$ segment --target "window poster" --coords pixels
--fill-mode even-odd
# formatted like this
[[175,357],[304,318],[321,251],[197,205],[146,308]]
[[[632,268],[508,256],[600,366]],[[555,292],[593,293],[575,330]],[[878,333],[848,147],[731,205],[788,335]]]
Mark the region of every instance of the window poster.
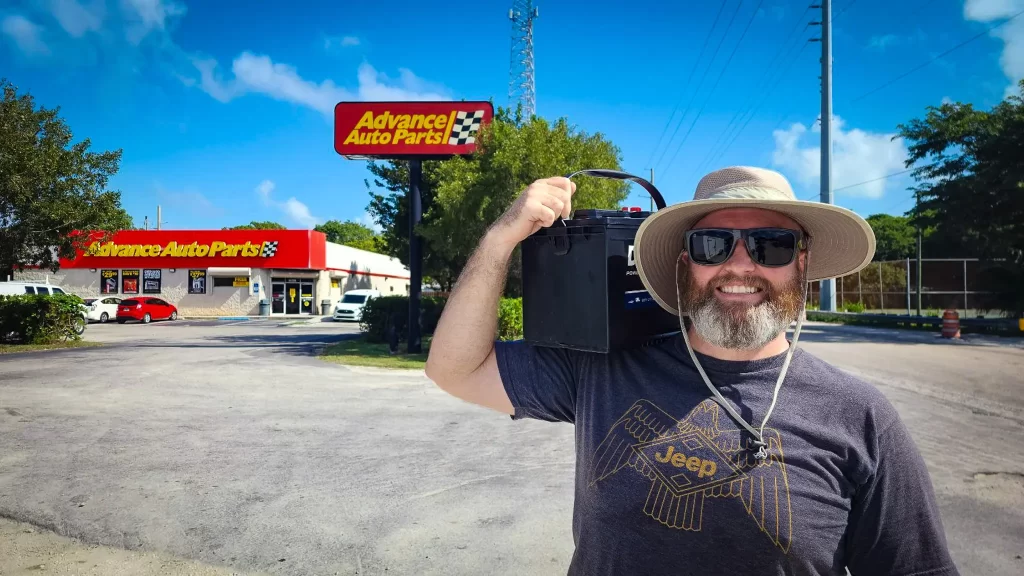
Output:
[[189,270],[188,287],[188,294],[205,294],[207,290],[207,270],[194,270]]
[[139,294],[139,284],[140,270],[135,269],[133,270],[121,270],[122,290],[123,294]]
[[118,294],[118,289],[119,271],[115,269],[105,269],[100,272],[101,276],[100,291],[101,294]]
[[162,271],[159,269],[143,269],[143,293],[148,294],[160,294],[161,290]]

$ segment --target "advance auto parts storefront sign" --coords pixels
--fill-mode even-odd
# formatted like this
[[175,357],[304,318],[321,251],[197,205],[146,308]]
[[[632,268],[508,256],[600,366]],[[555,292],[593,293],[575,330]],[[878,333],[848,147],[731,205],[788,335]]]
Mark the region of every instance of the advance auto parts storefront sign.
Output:
[[118,244],[114,242],[92,242],[84,252],[83,257],[164,257],[189,258],[210,256],[215,257],[219,255],[226,257],[267,257],[273,255],[278,245],[278,241],[264,241],[258,244],[247,242],[243,244],[229,244],[222,241],[215,241],[208,243],[201,243],[194,241],[190,244],[180,244],[172,241],[165,246],[158,244]]
[[351,158],[388,158],[446,156],[470,154],[475,150],[477,136],[481,128],[493,119],[493,106],[488,102],[341,102],[335,106],[335,149],[338,154]]
[[302,230],[154,231],[134,231],[120,231],[108,240],[85,242],[76,259],[67,261],[62,260],[61,266],[65,268],[182,268],[233,267],[323,269],[325,264],[325,237],[319,232]]

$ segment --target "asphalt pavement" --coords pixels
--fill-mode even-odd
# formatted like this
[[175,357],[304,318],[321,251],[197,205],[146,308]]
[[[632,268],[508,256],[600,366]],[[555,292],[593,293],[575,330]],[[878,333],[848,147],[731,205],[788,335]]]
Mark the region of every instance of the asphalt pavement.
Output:
[[[107,346],[0,357],[0,515],[85,541],[135,551],[151,551],[245,572],[280,574],[564,574],[572,551],[571,520],[574,463],[572,427],[531,421],[519,422],[454,399],[436,389],[421,373],[342,367],[315,358],[320,345],[355,334],[356,326],[330,323],[177,321],[144,325],[91,325],[86,336]],[[930,468],[954,557],[963,574],[1017,575],[1024,571],[1024,344],[1020,339],[971,338],[954,344],[930,334],[808,323],[800,340],[809,351],[876,384],[902,413]]]

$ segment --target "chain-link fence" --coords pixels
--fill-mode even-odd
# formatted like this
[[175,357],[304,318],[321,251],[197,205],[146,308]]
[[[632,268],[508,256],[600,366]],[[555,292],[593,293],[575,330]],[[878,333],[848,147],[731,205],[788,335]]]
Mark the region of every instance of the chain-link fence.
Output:
[[[892,314],[916,314],[918,307],[917,278],[917,259],[873,262],[858,273],[836,279],[836,311],[887,313]],[[921,259],[921,278],[920,307],[922,315],[937,315],[948,308],[958,310],[962,317],[994,317],[1003,315],[1001,311],[992,309],[992,288],[984,285],[979,273],[983,263],[976,259]],[[808,296],[808,308],[818,309],[820,302],[820,282],[812,282]]]

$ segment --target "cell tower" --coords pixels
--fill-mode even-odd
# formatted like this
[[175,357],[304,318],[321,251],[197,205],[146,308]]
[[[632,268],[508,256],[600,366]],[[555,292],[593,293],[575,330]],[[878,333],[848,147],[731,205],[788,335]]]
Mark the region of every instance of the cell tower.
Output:
[[513,6],[509,11],[509,17],[512,23],[509,94],[509,106],[515,106],[517,102],[522,104],[522,110],[525,117],[529,119],[535,112],[535,87],[533,41],[533,20],[539,17],[539,9],[533,6],[532,0],[513,0]]

